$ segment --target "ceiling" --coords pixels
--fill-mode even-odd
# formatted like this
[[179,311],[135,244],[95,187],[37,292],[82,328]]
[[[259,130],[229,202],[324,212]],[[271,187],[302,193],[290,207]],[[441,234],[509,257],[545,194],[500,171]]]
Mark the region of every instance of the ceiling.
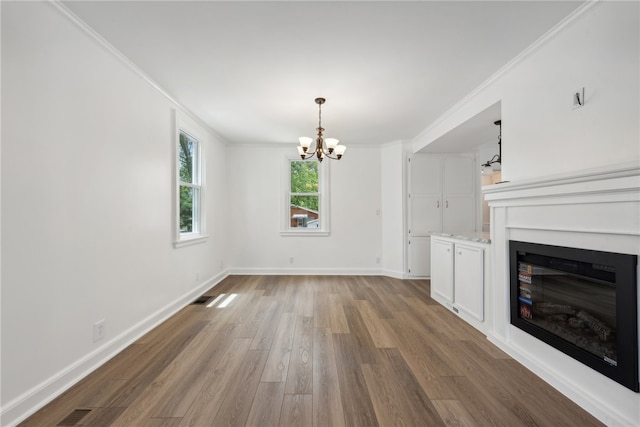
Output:
[[[296,143],[299,136],[314,136],[318,115],[315,97],[327,98],[321,114],[326,137],[338,137],[345,144],[380,144],[414,137],[461,99],[581,5],[580,1],[477,1],[285,1],[64,1],[64,5],[134,63],[169,94],[230,143]],[[495,134],[492,117],[487,127],[491,139]]]

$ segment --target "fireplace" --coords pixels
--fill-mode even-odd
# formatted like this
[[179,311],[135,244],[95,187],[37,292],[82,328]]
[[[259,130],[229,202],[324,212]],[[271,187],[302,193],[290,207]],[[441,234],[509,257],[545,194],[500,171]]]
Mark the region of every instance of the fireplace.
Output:
[[547,245],[510,240],[509,245],[510,279],[510,323],[635,392],[639,392],[638,367],[637,277],[637,255],[615,253]]

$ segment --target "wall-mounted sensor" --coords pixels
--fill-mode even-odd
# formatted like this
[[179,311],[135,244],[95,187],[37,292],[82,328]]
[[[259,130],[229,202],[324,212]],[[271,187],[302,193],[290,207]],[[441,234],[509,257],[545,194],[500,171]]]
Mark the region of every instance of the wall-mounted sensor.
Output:
[[573,95],[573,107],[574,109],[582,107],[585,103],[585,99],[584,95],[585,91],[584,87],[581,87],[581,88],[575,91]]

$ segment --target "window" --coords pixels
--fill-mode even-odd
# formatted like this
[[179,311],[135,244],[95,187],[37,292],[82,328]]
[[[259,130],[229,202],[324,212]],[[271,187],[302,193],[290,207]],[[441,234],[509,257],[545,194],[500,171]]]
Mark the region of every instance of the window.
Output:
[[184,130],[180,129],[178,137],[177,156],[177,224],[178,243],[182,241],[192,241],[203,236],[202,209],[201,161],[201,148],[198,140]]
[[327,165],[311,160],[307,161],[287,159],[287,177],[286,181],[287,189],[285,216],[286,225],[284,229],[285,234],[305,234],[324,235],[328,234],[328,199],[326,195],[326,183]]

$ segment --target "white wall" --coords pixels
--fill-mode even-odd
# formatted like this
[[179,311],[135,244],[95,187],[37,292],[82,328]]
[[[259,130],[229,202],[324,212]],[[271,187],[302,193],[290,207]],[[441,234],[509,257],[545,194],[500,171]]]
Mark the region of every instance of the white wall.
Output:
[[[48,2],[2,2],[2,370],[2,425],[6,425],[56,394],[136,336],[221,278],[225,238],[225,205],[217,201],[225,199],[225,145],[200,125],[192,123],[207,152],[216,154],[207,158],[206,206],[210,237],[208,242],[179,249],[172,248],[174,113],[176,105]],[[106,338],[94,344],[93,323],[106,320]]]
[[404,277],[405,271],[404,256],[406,247],[405,242],[405,174],[406,156],[402,141],[384,144],[381,149],[381,195],[382,217],[382,262],[385,275],[400,278]]
[[[503,179],[512,181],[631,161],[640,160],[640,89],[639,2],[603,2],[584,6],[584,13],[565,25],[487,84],[478,90],[422,133],[414,141],[415,152],[495,102],[502,101],[502,129]],[[572,93],[581,86],[585,87],[586,105],[578,109],[572,109]]]
[[[341,161],[324,160],[330,168],[330,235],[325,237],[293,236],[284,236],[280,234],[284,206],[283,194],[287,189],[281,178],[287,156],[296,156],[295,144],[287,144],[280,147],[252,145],[228,147],[228,157],[229,229],[233,231],[229,246],[230,264],[233,272],[337,274],[380,274],[381,266],[376,259],[381,257],[381,216],[376,213],[381,206],[380,191],[380,150],[376,147],[350,146]],[[290,257],[294,257],[294,262],[290,264]]]

